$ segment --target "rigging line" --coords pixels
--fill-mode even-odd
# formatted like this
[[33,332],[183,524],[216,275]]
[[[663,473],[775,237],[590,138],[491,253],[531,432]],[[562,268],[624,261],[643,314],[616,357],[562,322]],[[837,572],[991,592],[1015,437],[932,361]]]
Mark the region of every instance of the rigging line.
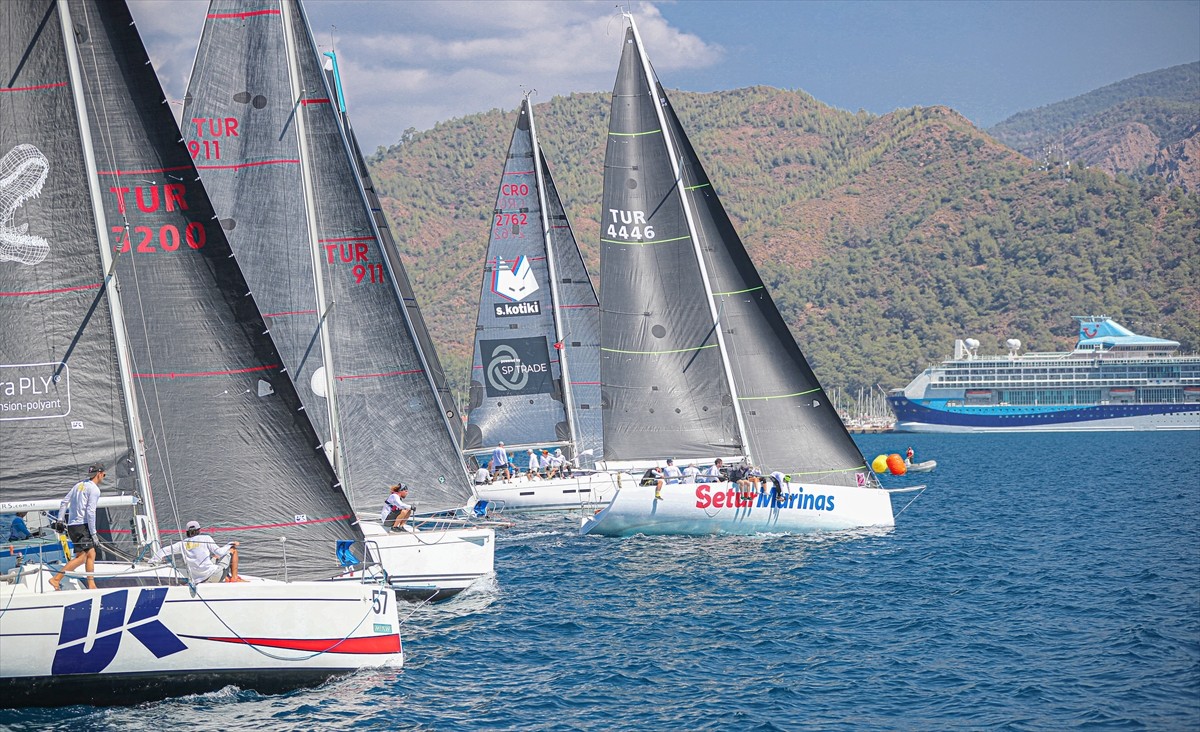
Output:
[[62,370],[66,367],[68,361],[82,337],[83,333],[94,314],[105,294],[109,283],[114,278],[116,271],[116,267],[122,253],[119,249],[117,254],[113,259],[109,269],[104,278],[99,289],[60,362],[52,375],[52,381],[57,384],[60,378]]
[[[322,329],[329,314],[334,304],[335,303],[331,300],[322,314],[304,353],[297,366],[296,371],[292,378],[298,378],[302,372],[304,366],[313,349],[314,345],[320,336]],[[331,368],[331,364],[326,366]]]

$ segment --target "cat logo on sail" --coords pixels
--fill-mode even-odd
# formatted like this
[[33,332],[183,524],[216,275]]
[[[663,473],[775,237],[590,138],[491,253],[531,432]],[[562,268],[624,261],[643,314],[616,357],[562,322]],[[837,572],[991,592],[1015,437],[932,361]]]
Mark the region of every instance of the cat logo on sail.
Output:
[[497,317],[505,317],[529,315],[537,315],[541,312],[540,301],[534,300],[521,302],[527,297],[537,291],[539,287],[527,256],[522,255],[508,265],[497,258],[493,273],[491,291],[511,303],[499,303],[494,306],[494,312]]
[[129,589],[104,594],[99,600],[99,610],[94,630],[92,626],[94,598],[68,605],[64,608],[58,646],[52,664],[52,675],[98,673],[104,670],[116,657],[126,630],[158,659],[187,649],[186,645],[157,618],[166,597],[168,588],[141,589],[134,606],[126,617]]

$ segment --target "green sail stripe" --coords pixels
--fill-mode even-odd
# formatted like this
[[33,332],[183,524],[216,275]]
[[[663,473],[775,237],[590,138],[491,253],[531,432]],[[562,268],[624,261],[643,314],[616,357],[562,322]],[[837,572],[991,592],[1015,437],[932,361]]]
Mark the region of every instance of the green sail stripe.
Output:
[[662,130],[660,129],[653,130],[644,132],[624,133],[612,132],[611,130],[608,134],[611,136],[639,136],[655,134],[661,134]]
[[755,400],[765,400],[794,397],[809,394],[820,391],[819,387],[810,390],[789,394],[767,396],[751,396],[745,397],[739,396],[738,401]]
[[718,292],[713,293],[714,296],[724,296],[740,294],[761,290],[765,289],[765,286],[759,286],[738,291]]
[[686,240],[690,239],[690,236],[685,236],[668,239],[659,239],[643,241],[632,241],[601,239],[603,243],[638,246],[647,246],[664,243],[668,243]]
[[693,186],[685,187],[685,189],[690,191],[700,189],[700,188],[711,187],[711,183],[706,183]]

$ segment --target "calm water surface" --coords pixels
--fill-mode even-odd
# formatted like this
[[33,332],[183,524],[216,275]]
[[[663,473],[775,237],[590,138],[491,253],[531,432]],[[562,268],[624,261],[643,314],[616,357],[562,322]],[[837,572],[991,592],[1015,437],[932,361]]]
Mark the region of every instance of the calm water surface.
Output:
[[439,606],[410,607],[403,634],[409,663],[398,673],[366,673],[278,698],[234,690],[129,708],[0,711],[0,726],[20,730],[322,730],[556,730],[583,729],[705,730],[978,729],[1200,729],[1200,434],[1103,434],[959,436],[871,435],[859,438],[866,457],[914,446],[917,458],[940,461],[933,474],[888,480],[889,485],[928,483],[925,494],[894,496],[898,516],[895,530],[812,537],[579,538],[576,518],[550,517],[527,520],[499,536],[496,580]]

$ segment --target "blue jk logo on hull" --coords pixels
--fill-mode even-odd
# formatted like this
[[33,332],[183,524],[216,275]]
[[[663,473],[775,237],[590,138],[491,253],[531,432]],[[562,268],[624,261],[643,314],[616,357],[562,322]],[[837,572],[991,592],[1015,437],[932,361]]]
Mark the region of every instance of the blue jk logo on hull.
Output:
[[[157,618],[169,589],[165,588],[141,589],[134,606],[126,617],[129,590],[121,590],[105,594],[99,598],[100,606],[95,631],[90,633],[94,599],[65,606],[58,645],[52,665],[52,674],[80,674],[101,672],[113,661],[119,649],[123,633],[126,629],[158,659],[184,650],[188,647]],[[91,647],[86,651],[90,639]]]

